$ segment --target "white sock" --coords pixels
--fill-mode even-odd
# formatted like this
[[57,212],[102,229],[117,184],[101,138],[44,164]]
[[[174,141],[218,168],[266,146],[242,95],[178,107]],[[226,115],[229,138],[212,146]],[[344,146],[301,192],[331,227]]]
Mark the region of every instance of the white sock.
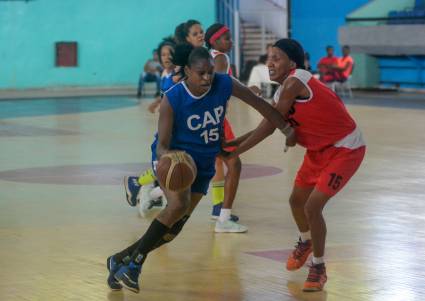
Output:
[[310,231],[306,231],[308,232],[300,232],[300,237],[303,243],[304,242],[308,240],[311,240],[311,235]]
[[222,208],[220,212],[220,215],[218,219],[221,222],[226,222],[224,221],[230,220],[231,214],[231,209],[226,209]]
[[324,258],[322,257],[314,257],[313,255],[312,261],[314,265],[320,264],[324,263]]

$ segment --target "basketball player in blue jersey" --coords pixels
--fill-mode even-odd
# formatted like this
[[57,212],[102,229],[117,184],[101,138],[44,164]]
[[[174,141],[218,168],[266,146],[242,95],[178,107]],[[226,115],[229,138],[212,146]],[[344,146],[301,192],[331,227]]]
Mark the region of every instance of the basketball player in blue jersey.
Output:
[[[152,169],[150,168],[142,173],[139,177],[130,176],[124,178],[124,184],[126,195],[126,199],[130,206],[135,206],[139,203],[141,207],[141,212],[143,217],[147,212],[142,208],[147,208],[156,209],[153,207],[148,203],[155,204],[162,206],[161,202],[157,202],[156,198],[151,198],[150,193],[146,193],[144,190],[149,190],[148,186],[155,185],[156,177]],[[175,30],[174,37],[175,42],[179,44],[184,43],[190,44],[194,47],[200,47],[204,45],[204,32],[201,23],[196,20],[189,20],[178,25]],[[171,82],[176,83],[181,79],[178,73],[169,78],[166,83],[171,84]],[[150,111],[154,110],[159,105],[161,98],[159,98],[148,107]],[[141,191],[142,187],[146,188]],[[146,207],[145,204],[149,204]],[[235,216],[231,216],[233,217],[238,218]]]
[[[139,211],[142,217],[146,217],[150,212],[160,210],[164,205],[164,197],[152,169],[150,168],[138,176],[128,176],[124,177],[124,185],[126,193],[126,199],[130,206],[135,206],[139,204]],[[158,46],[157,51],[160,63],[164,70],[161,76],[160,91],[160,95],[153,102],[149,104],[148,109],[151,113],[155,113],[160,104],[164,93],[180,80],[181,76],[174,71],[176,67],[172,61],[172,57],[176,44],[176,43],[173,37],[166,37]]]
[[190,154],[195,161],[198,171],[195,181],[189,189],[179,192],[175,192],[163,189],[169,203],[153,221],[143,236],[135,243],[122,251],[111,256],[107,260],[107,267],[109,271],[107,282],[111,289],[118,290],[123,286],[134,292],[139,292],[139,276],[144,262],[149,252],[172,240],[179,234],[190,215],[202,197],[206,194],[210,181],[214,174],[215,159],[221,150],[221,136],[227,102],[232,95],[252,106],[288,137],[292,137],[294,131],[278,112],[270,105],[236,80],[226,74],[215,74],[212,60],[207,50],[202,47],[193,48],[190,44],[177,45],[173,59],[174,64],[182,67],[181,71],[185,74],[184,79],[166,92],[161,103],[157,134],[152,147],[154,161],[159,160],[161,156],[173,150],[183,150]]
[[173,86],[178,80],[174,78],[176,74],[174,73],[175,66],[172,62],[172,54],[176,45],[173,37],[168,37],[163,39],[163,40],[159,45],[157,49],[158,56],[160,64],[163,68],[163,71],[161,75],[160,90],[160,96],[155,99],[150,105],[149,103],[148,109],[151,113],[155,113],[160,104],[161,99],[165,92]]
[[[212,182],[212,212],[211,217],[217,220],[214,232],[243,233],[247,231],[247,227],[236,223],[239,219],[239,217],[231,213],[231,210],[239,182],[242,164],[239,158],[233,158],[229,160],[224,160],[227,168],[227,173],[225,176],[222,159],[216,158],[216,175]],[[156,178],[152,169],[148,169],[142,173],[139,177],[129,176],[124,178],[124,184],[127,202],[132,206],[139,204],[140,213],[143,217],[163,207],[163,201],[162,193],[156,183]],[[199,47],[204,45],[206,34],[205,36],[200,22],[195,20],[189,20],[177,26],[175,30],[175,40],[179,43],[188,43],[195,47]],[[212,51],[216,72],[231,74],[230,63],[227,56],[226,66],[222,66],[221,56]],[[229,123],[225,120],[224,133],[224,137],[228,140],[235,138]],[[214,24],[208,29],[209,33],[209,39],[218,30],[224,27],[222,24]],[[161,99],[159,98],[149,106],[149,110],[153,112],[159,104]],[[227,44],[224,49],[220,47],[221,50],[227,52],[232,48],[231,44],[226,38]],[[174,84],[179,80],[178,75],[172,77]],[[215,40],[222,42],[224,38],[221,34]],[[230,32],[223,34],[230,38]],[[226,151],[232,151],[232,149],[226,149]],[[209,41],[206,41],[207,46],[209,45]],[[215,29],[212,33],[210,29]],[[219,29],[216,25],[220,25]]]

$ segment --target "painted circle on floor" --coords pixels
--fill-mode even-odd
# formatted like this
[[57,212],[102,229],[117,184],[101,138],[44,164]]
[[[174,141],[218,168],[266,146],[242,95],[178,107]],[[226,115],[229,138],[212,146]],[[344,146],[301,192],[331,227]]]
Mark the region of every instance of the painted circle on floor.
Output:
[[[136,176],[145,170],[151,167],[150,163],[125,163],[121,164],[101,164],[79,165],[70,165],[46,167],[40,167],[12,170],[8,170],[0,172],[0,180],[15,182],[46,184],[71,185],[121,185],[124,176],[132,175]],[[241,179],[248,179],[275,175],[281,173],[282,169],[276,167],[254,164],[243,164]]]

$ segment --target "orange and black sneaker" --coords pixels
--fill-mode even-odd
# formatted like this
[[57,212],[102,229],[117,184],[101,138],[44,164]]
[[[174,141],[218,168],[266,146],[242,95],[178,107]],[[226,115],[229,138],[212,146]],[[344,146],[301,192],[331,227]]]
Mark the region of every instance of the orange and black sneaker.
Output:
[[315,264],[317,265],[312,264],[309,269],[309,273],[306,282],[305,280],[303,291],[306,292],[311,292],[322,291],[327,279],[325,264],[321,263],[322,264]]
[[296,270],[302,267],[305,263],[308,257],[312,251],[312,245],[311,240],[306,240],[308,241],[302,242],[300,238],[295,247],[295,248],[289,257],[288,257],[286,266],[287,270],[291,271]]

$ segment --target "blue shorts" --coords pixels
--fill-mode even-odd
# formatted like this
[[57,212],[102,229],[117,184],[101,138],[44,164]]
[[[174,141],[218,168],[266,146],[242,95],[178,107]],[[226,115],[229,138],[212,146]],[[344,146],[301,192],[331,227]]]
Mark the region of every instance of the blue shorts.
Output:
[[[197,176],[194,181],[191,187],[191,193],[200,193],[206,195],[208,191],[210,181],[214,177],[215,173],[215,157],[203,157],[197,156],[188,152],[194,160],[197,168]],[[155,151],[152,151],[152,168],[156,176],[156,168],[157,160]]]

